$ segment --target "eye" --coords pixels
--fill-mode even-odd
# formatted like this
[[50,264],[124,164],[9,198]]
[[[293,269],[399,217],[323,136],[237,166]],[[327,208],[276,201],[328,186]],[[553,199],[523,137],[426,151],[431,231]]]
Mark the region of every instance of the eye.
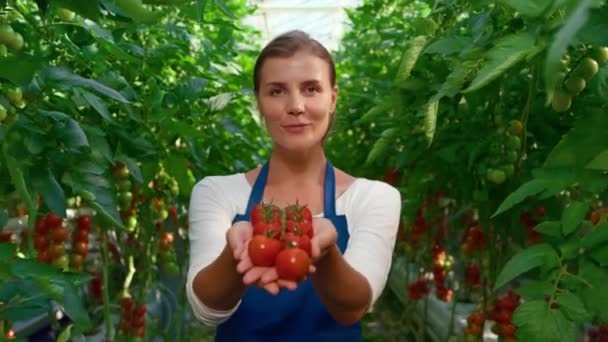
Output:
[[275,88],[270,90],[270,95],[272,96],[276,96],[281,94],[282,93],[282,89],[278,88]]
[[308,93],[312,93],[319,92],[319,91],[318,87],[314,86],[310,86],[306,87],[306,89],[307,94]]

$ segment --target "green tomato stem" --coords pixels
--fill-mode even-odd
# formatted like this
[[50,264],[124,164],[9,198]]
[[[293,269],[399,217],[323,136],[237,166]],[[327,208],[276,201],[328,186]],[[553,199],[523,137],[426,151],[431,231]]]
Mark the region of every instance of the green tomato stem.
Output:
[[107,234],[105,230],[103,230],[103,236],[101,240],[102,258],[103,258],[102,267],[103,284],[102,295],[103,293],[104,320],[106,332],[105,331],[106,340],[111,341],[113,336],[112,323],[110,313],[109,279],[109,261],[107,239]]

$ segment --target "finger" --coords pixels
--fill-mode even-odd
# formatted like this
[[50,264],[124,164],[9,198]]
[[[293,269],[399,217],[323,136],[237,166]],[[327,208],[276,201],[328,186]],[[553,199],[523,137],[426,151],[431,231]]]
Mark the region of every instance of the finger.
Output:
[[253,284],[254,283],[258,281],[262,275],[266,270],[266,268],[264,267],[252,267],[243,277],[243,282],[247,285]]
[[282,279],[278,279],[276,283],[277,283],[279,287],[284,288],[285,288],[292,291],[296,289],[297,287],[297,283],[295,282]]
[[237,269],[236,269],[238,273],[243,273],[247,271],[253,267],[254,266],[250,259],[247,255],[244,255],[241,259],[241,260],[237,265]]
[[263,287],[265,290],[273,295],[277,295],[279,292],[279,286],[274,282],[270,282],[272,283],[265,284]]
[[311,240],[311,252],[313,260],[316,260],[320,255],[320,249],[319,240],[317,236]]
[[309,273],[311,273],[311,274],[316,272],[316,267],[314,265],[310,265],[309,268]]
[[279,278],[275,267],[269,267],[260,278],[263,283],[266,283],[273,282]]

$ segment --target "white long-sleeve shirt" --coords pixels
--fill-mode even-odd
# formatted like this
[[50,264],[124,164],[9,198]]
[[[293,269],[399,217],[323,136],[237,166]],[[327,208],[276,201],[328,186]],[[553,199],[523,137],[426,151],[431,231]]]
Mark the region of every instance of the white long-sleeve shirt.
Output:
[[[401,196],[397,189],[384,182],[358,178],[336,199],[336,215],[346,215],[350,237],[343,256],[350,266],[364,276],[369,282],[372,293],[372,306],[378,298],[385,287],[391,263],[399,223],[401,207]],[[190,261],[187,279],[187,296],[196,317],[207,325],[217,325],[228,319],[238,308],[240,300],[232,310],[222,311],[214,310],[205,305],[195,294],[192,287],[193,280],[197,273],[217,258],[225,247],[227,230],[232,226],[232,221],[237,214],[244,214],[252,188],[243,173],[224,176],[210,176],[203,179],[194,186],[190,199],[189,214]],[[322,217],[323,213],[313,215]]]

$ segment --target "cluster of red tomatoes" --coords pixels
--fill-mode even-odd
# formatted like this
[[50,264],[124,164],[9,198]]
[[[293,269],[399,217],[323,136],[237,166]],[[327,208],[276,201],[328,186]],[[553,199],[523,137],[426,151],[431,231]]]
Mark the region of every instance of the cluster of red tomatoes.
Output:
[[136,304],[131,297],[127,297],[122,299],[120,303],[121,305],[122,312],[120,324],[120,330],[124,333],[131,336],[136,337],[143,337],[145,333],[145,323],[146,305],[142,303]]
[[513,313],[520,304],[521,296],[510,290],[505,295],[495,302],[492,312],[490,314],[490,318],[497,323],[493,327],[493,331],[497,334],[503,337],[503,341],[516,341],[515,334],[517,327],[512,324],[512,319]]
[[608,342],[608,324],[603,324],[602,326],[589,328],[588,334],[589,342]]
[[254,235],[248,246],[249,257],[254,265],[258,266],[275,267],[280,278],[288,280],[301,281],[308,274],[311,261],[311,241],[313,237],[312,214],[307,207],[296,204],[281,208],[271,204],[262,203],[255,206],[250,217]]
[[67,269],[69,266],[69,260],[66,254],[65,243],[69,235],[67,228],[63,226],[63,218],[52,212],[50,212],[46,215],[38,219],[35,226],[34,239],[34,244],[40,262],[46,263],[50,263],[62,269]]

